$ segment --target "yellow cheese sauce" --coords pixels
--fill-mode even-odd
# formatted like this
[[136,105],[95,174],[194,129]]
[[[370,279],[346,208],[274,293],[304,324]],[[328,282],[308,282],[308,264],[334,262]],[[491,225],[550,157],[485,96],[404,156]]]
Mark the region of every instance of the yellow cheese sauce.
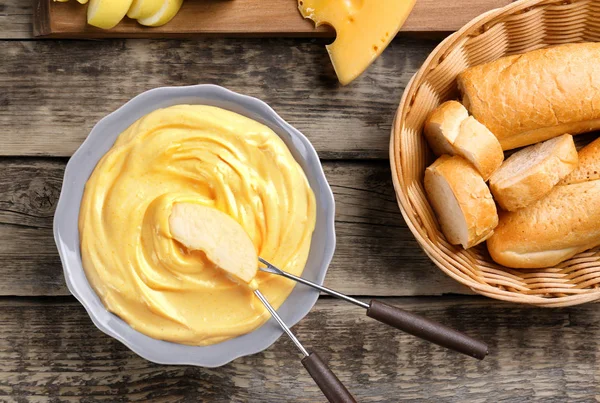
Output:
[[[269,319],[269,315],[249,287],[237,284],[210,263],[202,252],[189,252],[171,237],[168,222],[173,204],[179,201],[194,201],[223,211],[242,225],[252,240],[260,256],[292,274],[301,275],[307,259],[316,217],[315,198],[303,171],[280,138],[269,128],[253,120],[223,109],[207,106],[179,105],[155,111],[139,120],[121,134],[109,152],[100,160],[86,185],[79,217],[82,259],[87,278],[107,309],[121,317],[135,329],[154,338],[192,345],[207,345],[217,343],[252,331]],[[291,293],[294,283],[281,277],[259,272],[256,281],[260,290],[277,309]]]

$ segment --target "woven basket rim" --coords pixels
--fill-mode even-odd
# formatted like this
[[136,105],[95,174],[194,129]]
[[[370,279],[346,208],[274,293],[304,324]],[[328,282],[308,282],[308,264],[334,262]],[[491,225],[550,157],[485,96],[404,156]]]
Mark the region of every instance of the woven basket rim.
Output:
[[460,276],[443,265],[442,262],[451,266],[450,256],[446,255],[432,244],[423,228],[408,212],[415,210],[407,194],[402,189],[409,187],[405,181],[401,164],[400,145],[400,137],[405,125],[405,120],[412,106],[420,86],[417,84],[428,71],[444,59],[445,55],[459,43],[467,38],[475,37],[487,31],[496,25],[503,22],[503,18],[526,12],[536,8],[552,5],[567,5],[576,3],[583,0],[521,0],[500,8],[491,10],[473,19],[459,30],[447,37],[433,50],[410,80],[405,89],[392,124],[389,152],[392,179],[398,204],[402,215],[407,225],[415,237],[420,247],[433,262],[439,268],[450,277],[479,294],[499,300],[549,307],[564,307],[594,301],[600,299],[600,290],[590,290],[584,293],[572,295],[547,297],[536,295],[521,294],[478,282],[470,278]]

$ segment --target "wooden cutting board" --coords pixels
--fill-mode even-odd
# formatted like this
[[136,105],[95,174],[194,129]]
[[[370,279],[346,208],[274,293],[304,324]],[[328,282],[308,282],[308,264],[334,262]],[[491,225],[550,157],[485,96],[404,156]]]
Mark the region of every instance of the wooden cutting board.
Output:
[[[189,37],[203,35],[242,36],[284,36],[331,37],[335,34],[330,27],[323,26],[316,29],[311,21],[302,18],[297,8],[297,0],[186,0],[177,16],[169,23],[162,27],[150,28],[141,26],[134,21],[126,18],[117,26],[110,30],[102,30],[86,24],[86,7],[72,0],[67,3],[61,3],[50,0],[34,0],[34,16],[33,27],[34,35],[55,38],[116,38]],[[467,22],[483,12],[509,4],[512,0],[417,0],[415,7],[402,30],[409,32],[448,32],[457,30]]]

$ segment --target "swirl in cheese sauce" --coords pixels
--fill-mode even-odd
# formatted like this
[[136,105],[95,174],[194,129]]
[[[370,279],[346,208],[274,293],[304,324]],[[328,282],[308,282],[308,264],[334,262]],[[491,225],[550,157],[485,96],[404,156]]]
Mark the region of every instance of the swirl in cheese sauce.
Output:
[[[251,238],[260,256],[295,275],[301,275],[307,259],[316,217],[315,198],[304,173],[283,142],[271,129],[246,117],[216,107],[180,105],[155,111],[139,120],[121,134],[109,152],[100,160],[86,185],[79,217],[82,262],[88,279],[108,310],[118,315],[135,329],[154,338],[192,345],[210,345],[250,332],[264,323],[270,316],[249,288],[237,284],[212,265],[201,252],[189,252],[172,238],[168,224],[173,203],[191,201],[219,209],[240,223]],[[277,309],[293,290],[293,281],[260,272],[256,278],[259,289]]]

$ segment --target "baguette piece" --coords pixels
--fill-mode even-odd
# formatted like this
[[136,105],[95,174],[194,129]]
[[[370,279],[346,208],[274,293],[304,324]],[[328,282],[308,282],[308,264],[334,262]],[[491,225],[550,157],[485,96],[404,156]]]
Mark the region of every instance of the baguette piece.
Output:
[[558,46],[501,58],[492,62],[472,67],[459,74],[457,83],[462,95],[462,101],[469,112],[497,136],[504,150],[525,146],[546,140],[565,133],[575,134],[600,129],[600,47],[600,43],[578,43]]
[[514,212],[504,212],[500,214],[500,223],[487,243],[488,251],[495,262],[508,267],[525,269],[551,267],[583,251],[600,245],[600,180],[555,187],[549,195],[528,207]]
[[476,245],[489,237],[498,223],[498,217],[496,207],[489,189],[480,175],[471,164],[461,157],[444,155],[436,160],[431,166],[426,169],[424,183],[426,192],[439,221],[442,231],[449,242],[455,245],[460,244],[466,249]]
[[455,139],[458,135],[460,126],[463,121],[468,118],[468,111],[462,104],[456,101],[447,101],[442,104],[433,111],[428,118],[425,124],[424,129],[425,136],[431,148],[436,156],[440,156],[444,154],[454,155],[454,150],[452,146]]
[[500,167],[504,159],[504,154],[500,144],[495,136],[482,124],[473,117],[469,117],[460,124],[459,133],[454,142],[453,146],[456,154],[461,156],[473,164],[482,176],[485,182]]
[[580,150],[578,154],[579,163],[578,167],[563,179],[559,184],[562,185],[577,183],[600,179],[600,137]]
[[469,115],[463,105],[456,101],[447,101],[434,110],[428,118],[425,124],[424,131],[427,140],[434,153],[438,156],[446,154],[451,155],[459,155],[466,159],[473,164],[483,177],[486,182],[492,173],[500,166],[504,158],[502,149],[497,139],[485,126]]
[[518,151],[511,155],[491,177],[489,182],[492,193],[498,203],[504,210],[513,211],[523,208],[535,202],[548,194],[557,183],[576,168],[578,164],[578,154],[572,136],[566,134]]

